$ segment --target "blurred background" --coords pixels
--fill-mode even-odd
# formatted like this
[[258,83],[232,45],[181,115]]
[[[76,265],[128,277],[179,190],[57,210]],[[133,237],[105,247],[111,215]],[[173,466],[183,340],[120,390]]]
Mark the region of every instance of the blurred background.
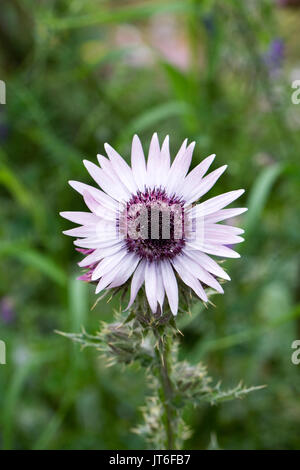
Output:
[[233,387],[242,379],[246,385],[267,384],[267,388],[221,406],[186,410],[185,417],[194,432],[185,449],[300,449],[300,367],[291,362],[292,342],[300,337],[300,190],[300,105],[292,104],[292,82],[300,77],[300,1],[168,0],[128,1],[122,0],[1,0],[0,35],[0,79],[6,82],[6,104],[0,105],[0,338],[7,343],[7,365],[0,365],[0,448],[6,449],[142,449],[146,446],[140,437],[130,432],[142,419],[140,409],[148,389],[143,372],[135,367],[128,369],[108,368],[93,350],[82,350],[54,333],[55,329],[77,332],[83,324],[89,332],[95,332],[101,320],[112,321],[112,310],[120,304],[100,302],[95,310],[89,311],[95,300],[94,287],[78,281],[80,256],[74,249],[71,239],[62,235],[62,231],[72,226],[57,215],[60,210],[83,210],[83,201],[67,184],[68,179],[92,182],[82,164],[83,157],[94,161],[107,140],[128,160],[132,135],[138,133],[147,151],[151,134],[157,130],[161,139],[169,133],[173,156],[185,137],[197,142],[193,162],[194,166],[211,153],[218,154],[212,169],[228,163],[228,171],[209,193],[210,197],[229,190],[245,188],[246,192],[239,205],[248,205],[249,211],[238,221],[246,231],[241,260],[225,262],[233,282],[226,283],[225,296],[214,296],[215,308],[203,309],[199,301],[192,313],[178,322],[183,334],[180,354],[194,363],[205,361],[215,382],[221,378],[224,388]]

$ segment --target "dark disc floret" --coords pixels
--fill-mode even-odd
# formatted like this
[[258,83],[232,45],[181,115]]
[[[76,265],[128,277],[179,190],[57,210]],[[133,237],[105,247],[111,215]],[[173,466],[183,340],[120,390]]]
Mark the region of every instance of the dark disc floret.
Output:
[[119,220],[120,230],[125,237],[125,241],[128,252],[134,252],[142,258],[151,262],[166,259],[171,259],[178,255],[182,250],[185,244],[184,201],[174,195],[168,196],[165,190],[160,188],[147,189],[143,192],[138,192],[127,202],[126,207]]

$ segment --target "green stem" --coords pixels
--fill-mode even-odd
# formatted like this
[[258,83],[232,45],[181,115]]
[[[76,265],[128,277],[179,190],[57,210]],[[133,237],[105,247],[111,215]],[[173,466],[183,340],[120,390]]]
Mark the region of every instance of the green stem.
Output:
[[175,449],[174,436],[174,413],[172,403],[173,395],[173,391],[172,382],[170,378],[170,366],[169,364],[170,348],[166,338],[165,339],[156,332],[155,331],[155,335],[158,341],[157,357],[159,364],[159,372],[161,380],[163,399],[163,403],[165,411],[165,418],[164,422],[166,430],[166,444],[167,449]]

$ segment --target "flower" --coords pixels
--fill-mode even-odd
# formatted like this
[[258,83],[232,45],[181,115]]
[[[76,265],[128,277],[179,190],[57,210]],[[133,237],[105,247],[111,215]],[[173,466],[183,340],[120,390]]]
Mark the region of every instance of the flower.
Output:
[[3,297],[0,301],[0,317],[3,321],[4,323],[8,324],[13,322],[16,316],[16,312],[15,312],[13,299],[9,297]]
[[285,45],[283,40],[279,38],[274,38],[271,42],[267,51],[264,56],[264,61],[268,70],[269,70],[270,75],[275,75],[279,72],[282,67],[285,55]]
[[243,213],[247,208],[224,208],[243,194],[244,190],[231,191],[195,205],[198,200],[212,188],[227,166],[225,165],[205,176],[215,157],[211,155],[205,159],[188,174],[195,142],[188,145],[186,138],[171,165],[168,135],[161,147],[156,132],[152,138],[146,163],[141,143],[136,134],[132,140],[131,168],[110,145],[104,144],[108,158],[98,154],[99,166],[84,159],[84,164],[89,173],[102,190],[80,182],[70,181],[70,185],[82,195],[90,212],[62,212],[61,216],[80,226],[62,233],[79,238],[74,243],[86,257],[78,265],[88,270],[81,279],[97,283],[96,294],[103,290],[122,286],[131,280],[131,290],[128,308],[132,305],[143,283],[149,305],[153,313],[162,312],[166,294],[171,312],[176,316],[178,309],[178,279],[191,288],[203,302],[207,302],[208,298],[203,284],[223,293],[222,287],[216,278],[230,280],[228,275],[211,256],[235,258],[241,256],[227,246],[244,241],[240,236],[244,230],[231,226],[218,223]]

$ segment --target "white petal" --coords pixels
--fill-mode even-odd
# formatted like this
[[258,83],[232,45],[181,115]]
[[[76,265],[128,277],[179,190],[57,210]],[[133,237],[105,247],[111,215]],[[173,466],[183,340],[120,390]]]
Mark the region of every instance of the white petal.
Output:
[[[210,244],[217,244],[228,245],[242,242],[245,240],[241,237],[236,235],[231,231],[227,230],[225,226],[223,231],[221,225],[219,230],[213,227],[209,227],[205,226],[204,229],[204,242]],[[201,236],[202,238],[202,233]]]
[[115,231],[110,231],[106,230],[101,233],[97,231],[91,236],[86,237],[88,238],[80,239],[74,241],[74,245],[82,248],[95,249],[99,247],[102,247],[104,243],[106,243],[108,247],[109,246],[122,242],[123,240],[118,237]]
[[99,217],[98,217],[94,214],[88,212],[72,211],[66,211],[64,212],[60,212],[60,215],[64,218],[71,221],[72,222],[82,225],[94,225],[98,223],[99,221]]
[[157,133],[154,133],[151,140],[149,150],[148,160],[147,163],[147,186],[152,187],[156,185],[157,184],[157,180],[156,176],[159,171],[160,157],[160,148]]
[[115,211],[119,207],[117,202],[112,198],[108,195],[106,194],[102,191],[89,185],[80,182],[74,181],[69,181],[70,186],[73,188],[82,195],[83,195],[85,191],[92,195],[95,199],[105,207],[110,210]]
[[139,190],[143,192],[145,188],[147,181],[147,175],[145,159],[143,149],[140,140],[137,135],[134,135],[132,143],[131,157],[131,161],[133,176],[137,185]]
[[109,195],[118,201],[127,201],[131,194],[125,189],[123,185],[116,185],[113,179],[106,174],[103,169],[101,169],[96,165],[91,162],[84,160],[84,164],[91,176],[102,189]]
[[120,272],[120,265],[114,265],[111,270],[106,272],[101,279],[98,284],[96,290],[96,295],[105,288],[109,286],[110,287],[116,287],[123,284],[130,276],[138,263],[139,259],[134,253],[129,253],[131,254],[126,253],[127,257],[122,264],[122,268]]
[[90,193],[85,191],[83,194],[83,197],[86,204],[90,211],[100,218],[103,219],[112,221],[116,221],[116,212],[106,208],[97,201]]
[[160,263],[158,263],[156,273],[157,271],[157,296],[158,302],[161,308],[161,311],[163,311],[163,307],[165,295],[165,291],[162,274],[161,267]]
[[191,185],[190,188],[184,186],[185,190],[183,193],[183,197],[187,204],[189,204],[197,200],[209,191],[214,185],[218,179],[223,173],[226,169],[228,165],[225,165],[212,172],[200,181],[196,186],[197,187]]
[[165,290],[168,300],[171,311],[174,316],[176,316],[178,311],[178,287],[175,275],[169,261],[166,260],[161,262],[161,271]]
[[188,250],[199,250],[212,255],[231,258],[240,258],[239,254],[233,250],[225,246],[219,245],[214,245],[206,243],[201,242],[201,243],[196,242],[192,241],[194,242],[188,242],[187,241],[186,246]]
[[155,263],[153,263],[147,262],[145,272],[145,289],[147,298],[151,309],[153,313],[156,313],[157,307],[157,294],[156,287],[157,279],[156,268]]
[[183,143],[176,156],[171,167],[168,178],[166,189],[169,194],[177,193],[178,189],[182,184],[185,177],[187,173],[191,163],[193,151],[195,146],[195,142],[192,142],[186,149],[187,138]]
[[95,227],[93,226],[80,226],[75,228],[63,231],[63,234],[70,236],[77,237],[87,237],[95,235]]
[[111,161],[106,157],[100,154],[97,154],[97,159],[100,166],[108,176],[114,177],[114,178],[116,182],[120,182],[121,181],[118,177],[117,174],[114,169]]
[[98,240],[93,242],[90,238],[86,238],[84,239],[79,239],[74,241],[74,245],[79,247],[80,248],[84,248],[88,250],[98,250],[97,253],[99,252],[102,255],[101,258],[108,256],[113,253],[120,250],[120,248],[124,247],[124,243],[123,241],[113,240],[108,242],[106,241],[100,241]]
[[229,218],[235,217],[247,211],[249,209],[245,208],[232,208],[228,209],[223,209],[214,213],[211,214],[205,217],[205,221],[206,221],[210,223],[214,223],[219,222],[225,220]]
[[117,239],[110,239],[104,238],[102,241],[97,238],[88,237],[83,239],[78,239],[74,241],[74,245],[78,247],[88,249],[92,249],[94,250],[99,248],[100,249],[111,247],[118,244],[123,243],[123,242],[116,238]]
[[[87,256],[81,261],[77,264],[81,267],[86,267],[99,261],[102,260],[98,265],[96,269],[101,265],[101,269],[99,268],[97,272],[102,272],[109,263],[114,263],[116,259],[121,259],[125,256],[123,255],[127,253],[122,244],[118,244],[105,248],[97,248],[94,252]],[[92,278],[92,280],[98,279],[100,276]]]
[[126,194],[130,195],[132,193],[122,181],[118,174],[120,174],[120,171],[117,173],[114,168],[112,162],[106,157],[100,154],[97,154],[97,158],[100,166],[101,168],[107,176],[109,178],[113,181],[115,185],[122,187],[122,190],[127,193]]
[[184,172],[184,168],[188,167],[185,174],[186,174],[190,165],[191,159],[189,162],[187,157],[186,152],[187,143],[188,139],[185,139],[177,153],[171,166],[170,171],[169,177],[168,181],[166,185],[166,190],[171,194],[174,190],[176,186],[175,182]]
[[215,154],[212,154],[205,159],[190,172],[186,177],[183,182],[183,193],[186,189],[188,192],[189,188],[197,188],[202,178],[207,171],[213,161],[215,157]]
[[[98,279],[110,271],[116,266],[120,267],[120,263],[127,254],[126,248],[122,247],[117,247],[118,251],[114,253],[103,258],[101,249],[95,250],[95,258],[98,257],[98,260],[102,258],[102,259],[94,270],[92,276],[93,281]],[[84,259],[78,266],[86,266],[86,261]]]
[[200,251],[192,250],[194,251],[189,251],[186,247],[183,251],[186,255],[190,256],[193,259],[201,266],[206,270],[211,273],[223,279],[229,280],[230,282],[230,278],[226,272],[222,269],[220,265],[206,254]]
[[108,240],[104,237],[103,240],[99,240],[99,238],[95,238],[90,237],[82,239],[76,239],[73,244],[77,247],[87,249],[93,249],[91,250],[101,249],[113,246],[119,244],[124,242],[117,239],[118,238],[114,239]]
[[225,235],[240,235],[244,233],[244,230],[238,227],[232,226],[225,224],[216,224],[208,222],[207,223],[205,218],[205,222],[204,226],[205,230],[209,230],[212,231],[214,230],[219,233],[223,233]]
[[96,250],[94,251],[79,262],[78,265],[81,267],[87,267],[98,262],[102,257],[102,253],[101,255],[99,251]]
[[184,263],[182,263],[179,257],[180,256],[177,256],[171,261],[175,269],[185,284],[192,288],[197,295],[205,302],[209,301],[208,300],[207,296],[199,280],[194,277],[185,267]]
[[163,142],[161,150],[159,166],[156,178],[157,178],[156,185],[164,187],[169,178],[170,162],[169,138],[167,135]]
[[110,287],[108,288],[117,287],[124,284],[129,278],[132,274],[136,268],[141,258],[134,253],[129,253],[122,262],[113,280],[109,286]]
[[189,255],[182,258],[182,263],[188,271],[203,283],[204,283],[210,287],[221,293],[224,293],[223,289],[217,280],[197,263],[196,261],[192,259],[190,255]]
[[114,170],[122,182],[127,188],[131,194],[135,193],[138,189],[135,181],[133,177],[132,171],[128,164],[125,161],[107,142],[104,146],[107,153],[113,166]]
[[114,268],[111,272],[103,276],[98,283],[95,292],[95,294],[98,294],[104,289],[111,283],[114,277],[115,272],[117,269],[118,268]]
[[[131,192],[128,188],[123,182],[119,176],[116,172],[113,166],[111,161],[107,158],[100,154],[97,154],[97,158],[102,170],[103,170],[108,179],[113,182],[114,186],[118,187],[126,196],[127,200],[131,197]],[[120,170],[119,173],[120,175]]]
[[129,303],[126,309],[127,310],[130,308],[134,301],[136,297],[138,292],[145,280],[145,273],[146,261],[142,260],[136,269],[132,278],[131,285],[131,291]]
[[218,211],[232,202],[242,195],[244,192],[243,188],[242,190],[231,191],[212,198],[195,206],[193,209],[193,214],[195,213],[197,217],[206,216],[217,211]]

